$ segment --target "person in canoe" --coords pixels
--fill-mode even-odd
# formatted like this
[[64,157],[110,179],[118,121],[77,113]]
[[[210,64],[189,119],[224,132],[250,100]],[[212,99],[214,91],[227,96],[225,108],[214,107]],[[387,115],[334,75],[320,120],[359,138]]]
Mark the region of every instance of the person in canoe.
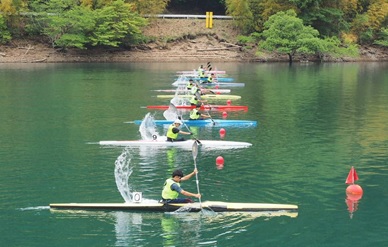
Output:
[[211,117],[208,115],[202,114],[199,110],[201,106],[196,105],[196,108],[192,109],[190,112],[190,120],[201,120]]
[[192,135],[192,133],[190,132],[186,132],[179,129],[179,128],[182,124],[182,121],[178,119],[176,119],[173,124],[170,125],[167,132],[167,141],[171,142],[178,141],[184,141],[186,140],[182,137],[183,138],[178,138],[178,134],[188,135]]
[[191,90],[195,85],[194,81],[192,80],[194,79],[190,79],[187,83],[187,84],[186,86],[187,90],[191,92]]
[[215,74],[213,73],[212,73],[208,76],[207,81],[203,82],[206,83],[217,83],[217,78]]
[[198,94],[194,95],[193,95],[190,100],[191,107],[192,106],[200,106],[208,102],[205,100],[200,100]]
[[161,202],[166,203],[193,203],[192,199],[188,198],[178,198],[179,194],[181,194],[188,197],[192,197],[201,198],[201,194],[196,193],[198,194],[193,193],[183,190],[180,186],[180,182],[188,180],[193,176],[198,173],[198,170],[196,169],[191,173],[185,176],[181,170],[177,169],[172,173],[172,177],[167,179],[166,180],[163,187],[162,194],[162,198]]
[[198,77],[203,78],[205,77],[205,68],[204,70],[203,65],[200,65],[197,71],[198,73]]

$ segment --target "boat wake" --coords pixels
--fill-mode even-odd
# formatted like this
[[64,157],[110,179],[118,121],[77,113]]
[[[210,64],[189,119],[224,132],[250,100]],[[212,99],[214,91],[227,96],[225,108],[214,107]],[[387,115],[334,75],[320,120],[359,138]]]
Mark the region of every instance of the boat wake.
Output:
[[48,206],[35,206],[37,207],[33,207],[21,208],[18,210],[22,211],[37,210],[46,210],[51,208]]

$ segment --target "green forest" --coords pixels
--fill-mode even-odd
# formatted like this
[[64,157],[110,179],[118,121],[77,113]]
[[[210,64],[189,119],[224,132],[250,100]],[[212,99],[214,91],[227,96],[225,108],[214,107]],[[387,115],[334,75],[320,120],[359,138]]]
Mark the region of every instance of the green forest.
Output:
[[55,48],[64,49],[68,48],[89,49],[95,47],[119,47],[123,48],[152,41],[149,37],[145,37],[142,33],[142,29],[151,23],[153,14],[203,14],[207,11],[211,11],[216,15],[226,15],[233,16],[235,24],[244,34],[239,38],[241,43],[254,42],[260,44],[261,49],[289,54],[290,60],[297,53],[324,55],[329,53],[334,54],[356,54],[358,45],[367,45],[388,46],[388,0],[28,0],[0,0],[0,44],[6,44],[15,39],[34,39],[51,45]]

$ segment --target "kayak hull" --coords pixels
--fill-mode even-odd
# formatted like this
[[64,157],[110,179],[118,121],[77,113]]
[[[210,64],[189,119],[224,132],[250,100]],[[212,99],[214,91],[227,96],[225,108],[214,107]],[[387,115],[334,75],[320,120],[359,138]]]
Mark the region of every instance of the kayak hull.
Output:
[[[218,127],[256,127],[257,125],[257,121],[247,120],[231,120],[217,119],[213,119],[213,121],[210,119],[206,119],[202,120],[185,120],[183,121],[186,125],[191,126],[197,126]],[[158,125],[169,125],[173,123],[175,121],[171,120],[154,120],[155,124]],[[142,120],[135,120],[132,122],[125,122],[128,123],[134,123],[138,125],[142,124]]]
[[[234,100],[241,99],[241,96],[237,95],[232,95],[214,94],[204,94],[206,95],[201,95],[201,99],[205,99],[222,100]],[[160,98],[167,99],[174,98],[175,96],[179,98],[190,98],[194,95],[188,94],[179,94],[177,95],[158,95],[155,97]]]
[[[219,82],[217,83],[201,83],[200,86],[206,88],[210,88],[217,87],[221,88],[238,87],[244,87],[245,83],[226,82]],[[188,84],[187,83],[187,81],[183,81],[177,80],[172,85],[176,87],[184,85]]]
[[[183,93],[189,93],[192,91],[185,89],[162,89],[158,90],[152,90],[154,91],[159,92],[176,93],[174,92]],[[218,93],[222,94],[226,93],[230,93],[232,91],[229,89],[211,89],[212,92],[218,94]]]
[[156,140],[123,140],[119,141],[115,140],[107,141],[100,141],[99,144],[105,146],[114,146],[137,147],[145,146],[150,147],[162,147],[160,148],[176,147],[186,149],[192,149],[193,143],[194,141],[198,141],[200,145],[201,149],[211,149],[209,150],[218,149],[230,149],[247,148],[253,145],[247,142],[230,141],[212,140],[190,140],[170,142],[166,141],[166,137],[160,137]]
[[235,203],[231,202],[209,201],[202,202],[201,204],[197,202],[193,203],[177,203],[165,204],[154,201],[149,201],[147,202],[115,203],[52,203],[49,205],[51,209],[70,210],[108,210],[131,211],[140,211],[163,212],[172,212],[182,208],[186,209],[185,212],[198,212],[203,209],[210,209],[215,212],[257,212],[280,211],[288,211],[295,212],[295,218],[297,214],[298,206],[290,204],[253,203]]
[[[230,105],[205,105],[200,107],[201,110],[222,111],[248,111],[248,106]],[[145,107],[148,109],[153,109],[166,110],[170,107],[167,105],[153,105]],[[195,108],[195,106],[187,105],[177,105],[175,106],[177,109],[184,110],[190,110]]]

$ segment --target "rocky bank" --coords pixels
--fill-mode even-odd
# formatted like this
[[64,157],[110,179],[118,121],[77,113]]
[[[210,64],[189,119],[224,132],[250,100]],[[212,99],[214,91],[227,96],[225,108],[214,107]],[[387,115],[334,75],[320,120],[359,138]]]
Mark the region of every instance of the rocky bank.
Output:
[[[129,49],[91,49],[87,50],[69,49],[65,52],[56,50],[47,44],[39,43],[32,40],[17,40],[5,45],[0,45],[0,63],[46,63],[69,62],[163,62],[202,61],[227,62],[237,61],[238,62],[271,62],[288,61],[288,56],[274,53],[266,53],[260,52],[258,57],[257,45],[244,46],[238,43],[237,37],[240,33],[231,20],[214,20],[212,29],[205,28],[205,20],[201,19],[156,19],[144,30],[144,34],[155,41],[144,45],[134,46]],[[360,47],[360,58],[345,58],[347,57],[333,59],[329,58],[328,61],[335,61],[339,62],[348,61],[388,61],[388,49],[384,49],[376,47]],[[315,57],[295,57],[295,61],[315,61]]]

